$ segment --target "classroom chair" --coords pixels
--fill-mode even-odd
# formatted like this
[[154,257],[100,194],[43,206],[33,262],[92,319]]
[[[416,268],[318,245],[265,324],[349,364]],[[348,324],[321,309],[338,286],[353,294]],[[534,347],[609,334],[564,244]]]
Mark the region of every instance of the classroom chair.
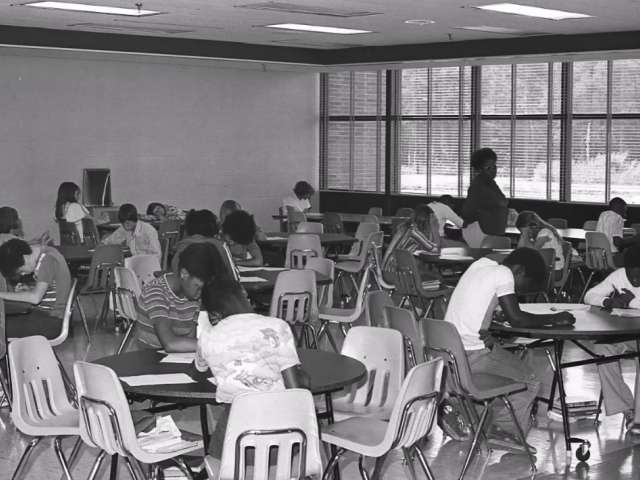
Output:
[[562,250],[564,259],[564,263],[561,277],[558,279],[554,278],[552,284],[553,282],[552,292],[556,302],[560,302],[563,292],[567,293],[565,290],[571,271],[572,255],[573,248],[570,242],[562,241]]
[[404,308],[400,308],[395,306],[386,306],[384,310],[389,323],[389,328],[399,331],[402,334],[405,348],[405,371],[407,372],[416,365],[426,360],[424,339],[421,336],[418,324],[412,312]]
[[[0,299],[0,362],[4,362],[8,372],[7,353],[6,330],[6,320],[4,308],[4,301]],[[0,365],[0,386],[2,390],[3,397],[6,401],[10,411],[12,408],[12,404],[11,393],[7,379],[5,375],[5,371]]]
[[[137,277],[140,288],[144,287],[149,282],[156,278],[154,273],[162,270],[158,257],[155,255],[135,255],[124,259],[124,266],[132,271]],[[137,295],[139,298],[139,293]]]
[[81,242],[79,234],[75,224],[62,219],[57,220],[59,231],[60,241],[60,245],[79,245]]
[[372,237],[371,242],[371,251],[369,259],[371,271],[373,276],[372,279],[375,283],[377,287],[391,292],[395,289],[394,285],[388,281],[388,272],[384,272],[382,268],[382,263],[384,240],[384,234]]
[[585,237],[586,244],[585,261],[586,267],[591,271],[587,279],[582,293],[578,302],[583,302],[586,293],[596,272],[608,273],[616,269],[611,249],[611,243],[604,233],[598,232],[586,232]]
[[589,221],[585,221],[583,225],[583,229],[587,231],[595,231],[597,227],[597,220],[587,220]]
[[376,458],[376,465],[372,478],[377,478],[382,468],[385,457],[392,450],[401,450],[412,478],[417,479],[413,463],[414,454],[418,459],[421,469],[428,480],[434,480],[433,474],[419,446],[420,441],[429,435],[433,426],[440,394],[443,363],[440,358],[412,367],[402,385],[396,399],[388,422],[372,418],[354,417],[326,426],[322,430],[321,437],[324,442],[338,447],[338,451],[329,461],[323,478],[327,480],[341,457],[347,450],[359,454],[359,470],[362,479],[367,480],[369,475],[364,466],[364,457]]
[[373,216],[379,217],[383,216],[383,209],[380,207],[370,207],[367,213],[370,215],[375,215]]
[[361,216],[361,224],[362,222],[369,223],[374,223],[379,224],[379,218],[375,215],[370,214],[366,214]]
[[286,207],[287,213],[287,227],[289,232],[296,232],[298,225],[303,222],[307,221],[306,215],[302,212],[299,211],[292,207],[288,206]]
[[323,257],[322,248],[319,235],[313,234],[290,234],[288,238],[285,257],[285,267],[293,269],[303,269],[308,258],[319,257]]
[[[496,400],[502,402],[510,413],[517,431],[520,442],[530,460],[532,471],[536,470],[535,459],[528,446],[522,427],[518,421],[508,396],[526,390],[526,385],[501,376],[485,373],[473,375],[458,331],[453,323],[441,320],[425,319],[423,322],[424,336],[427,340],[429,352],[434,356],[442,357],[448,370],[448,375],[453,383],[454,394],[462,396],[464,400],[461,404],[465,407],[466,416],[471,422],[474,434],[473,440],[467,453],[459,479],[462,480],[468,469],[481,436],[486,439],[483,432],[489,429],[490,425],[486,425],[491,405]],[[479,419],[474,404],[482,404],[482,412]]]
[[159,225],[158,232],[158,236],[161,246],[161,262],[162,270],[168,271],[170,263],[170,258],[175,250],[176,245],[180,239],[180,231],[181,225],[179,220],[165,220]]
[[114,267],[114,274],[116,294],[116,307],[118,314],[128,322],[124,336],[117,349],[116,354],[119,355],[127,348],[136,326],[137,318],[137,300],[140,294],[140,286],[137,278],[134,272],[126,267]]
[[549,218],[547,221],[549,224],[558,229],[564,229],[568,228],[568,220],[564,218]]
[[412,217],[414,213],[414,209],[409,207],[400,207],[402,208],[398,208],[394,216],[397,217],[403,218],[408,218]]
[[309,233],[316,234],[320,235],[324,233],[324,227],[322,223],[316,222],[300,222],[296,229],[296,233]]
[[331,212],[327,212],[323,214],[322,224],[324,227],[324,233],[344,233],[344,226],[341,217],[339,213]]
[[404,367],[405,361],[403,337],[401,333],[393,329],[363,326],[358,326],[350,329],[346,337],[340,354],[355,359],[363,363],[367,371],[367,377],[365,381],[353,386],[342,396],[338,396],[333,399],[334,418],[337,421],[356,416],[386,420],[390,418],[393,406],[401,387],[405,372]]
[[317,286],[317,290],[318,306],[329,307],[329,308],[333,306],[333,299],[335,271],[335,262],[332,260],[324,258],[313,257],[307,259],[305,269],[312,270],[327,277],[332,281],[329,284]]
[[98,230],[94,221],[92,217],[86,217],[81,220],[83,227],[83,241],[86,246],[94,247],[100,243],[100,236]]
[[366,319],[369,326],[389,328],[389,321],[385,307],[388,306],[395,306],[392,298],[389,292],[385,290],[376,290],[368,292],[366,301],[365,314]]
[[363,249],[365,241],[368,239],[370,234],[376,232],[380,231],[380,227],[378,223],[372,222],[360,222],[354,235],[356,241],[351,246],[349,253],[344,255],[338,255],[338,261],[342,261],[353,260],[357,261]]
[[[313,323],[318,321],[318,301],[315,270],[310,269],[281,271],[278,275],[274,287],[270,308],[270,316],[279,318],[289,323],[296,339],[296,344],[300,347],[304,342],[305,348],[317,348],[317,340],[316,331]],[[301,332],[296,336],[297,330]]]
[[383,238],[383,232],[379,231],[369,234],[363,243],[360,252],[356,257],[352,257],[348,260],[339,260],[335,267],[337,271],[336,284],[342,277],[346,276],[350,279],[356,291],[358,287],[357,279],[365,269],[369,269],[372,265],[370,258],[377,243],[381,243]]
[[[230,411],[223,447],[222,457],[219,462],[208,456],[204,460],[210,480],[243,480],[250,477],[255,480],[280,479],[319,479],[322,474],[322,465],[318,424],[312,395],[307,389],[289,389],[284,391],[270,392],[243,393],[234,398]],[[248,462],[247,451],[252,451],[253,463]],[[269,458],[273,451],[276,462],[270,465]]]
[[511,238],[504,236],[500,236],[488,235],[483,239],[481,243],[480,248],[498,249],[512,249],[511,242]]
[[544,248],[538,250],[544,261],[545,267],[545,277],[543,282],[537,290],[534,290],[521,294],[531,298],[530,302],[535,302],[539,296],[543,297],[545,302],[549,303],[549,294],[553,290],[556,255],[555,249],[549,248]]
[[90,471],[89,480],[94,480],[98,474],[103,461],[106,455],[118,455],[122,457],[133,479],[146,477],[140,470],[139,462],[150,466],[153,478],[158,478],[159,464],[168,461],[174,462],[187,478],[193,478],[182,456],[203,449],[203,442],[193,434],[194,441],[186,442],[184,447],[164,453],[153,453],[143,449],[137,437],[128,402],[119,379],[110,368],[92,363],[76,361],[73,368],[78,392],[78,401],[81,414],[79,432],[84,443],[90,447],[101,449]]
[[[72,480],[70,469],[81,446],[78,410],[69,401],[58,362],[47,339],[41,336],[33,336],[14,340],[9,343],[8,351],[9,361],[12,369],[11,376],[13,403],[11,418],[16,428],[23,434],[32,437],[23,453],[13,474],[13,479],[19,479],[34,449],[44,437],[54,437],[53,446],[58,461],[67,480]],[[78,436],[68,459],[64,455],[61,443],[62,439],[69,436]]]

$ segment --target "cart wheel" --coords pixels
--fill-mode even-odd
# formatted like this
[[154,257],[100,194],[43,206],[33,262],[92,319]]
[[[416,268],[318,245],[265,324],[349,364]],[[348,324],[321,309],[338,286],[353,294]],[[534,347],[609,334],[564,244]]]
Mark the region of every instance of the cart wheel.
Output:
[[576,452],[576,456],[579,461],[583,462],[587,461],[590,457],[590,446],[589,442],[583,442],[577,450]]

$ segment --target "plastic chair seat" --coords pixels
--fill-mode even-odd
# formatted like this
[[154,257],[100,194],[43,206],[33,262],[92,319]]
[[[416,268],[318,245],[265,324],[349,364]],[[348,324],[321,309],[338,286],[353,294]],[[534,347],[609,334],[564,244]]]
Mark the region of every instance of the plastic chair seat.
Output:
[[392,405],[388,407],[370,406],[366,406],[354,403],[349,401],[350,395],[344,396],[333,399],[333,404],[334,420],[339,421],[356,416],[386,421],[390,418],[392,411]]
[[356,309],[349,308],[345,309],[332,307],[319,307],[319,318],[325,320],[332,322],[352,323],[352,318],[356,311]]
[[359,257],[358,255],[348,254],[338,254],[337,257],[338,262],[355,262],[359,261]]
[[362,265],[361,260],[358,259],[354,260],[338,261],[335,266],[336,270],[340,270],[346,272],[356,274],[354,273],[359,273],[362,269]]
[[428,285],[430,281],[426,281],[421,284],[421,289],[419,290],[420,296],[427,298],[433,298],[452,295],[454,288],[447,286],[442,286],[437,289],[433,289],[425,288],[425,284]]
[[59,436],[61,435],[76,436],[80,435],[78,411],[74,408],[70,406],[58,414],[49,418],[43,419],[39,419],[37,423],[32,424],[26,419],[26,423],[22,425],[21,432],[27,435],[34,436]]
[[383,443],[384,438],[389,427],[389,423],[385,421],[361,417],[352,417],[345,420],[340,421],[322,428],[321,436],[322,440],[338,447],[346,449],[364,456],[377,458],[385,454],[388,450]]
[[195,452],[204,448],[204,444],[202,440],[196,440],[194,445],[185,448],[163,452],[155,452],[153,453],[142,449],[142,447],[139,447],[140,451],[136,456],[137,459],[147,464],[154,464],[158,463]]
[[470,392],[476,400],[481,400],[511,394],[526,390],[526,385],[522,383],[514,383],[512,379],[495,375],[483,373],[473,373],[473,386],[475,387],[475,391]]

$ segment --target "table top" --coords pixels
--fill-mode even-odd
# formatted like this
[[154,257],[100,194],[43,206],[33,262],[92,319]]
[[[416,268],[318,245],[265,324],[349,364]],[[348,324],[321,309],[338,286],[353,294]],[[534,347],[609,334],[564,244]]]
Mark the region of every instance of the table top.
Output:
[[[265,279],[265,282],[255,281],[257,282],[249,282],[243,281],[241,282],[247,293],[262,293],[272,291],[275,285],[278,274],[284,270],[276,271],[261,269],[258,270],[242,271],[240,273],[241,280],[244,277],[259,277]],[[331,277],[316,272],[316,283],[319,285],[324,285],[332,283]]]
[[[197,382],[186,384],[139,386],[135,387],[122,383],[125,392],[147,398],[154,398],[191,403],[214,403],[216,387],[206,379],[210,377],[210,372],[202,374],[198,372],[193,364],[158,363],[165,356],[154,350],[141,350],[102,358],[93,362],[105,366],[114,370],[119,377],[178,373],[185,373],[193,378]],[[310,391],[314,394],[324,394],[338,391],[365,378],[367,372],[363,364],[356,360],[339,354],[317,350],[299,349],[298,354],[303,368],[309,376],[311,381]]]
[[[357,241],[355,237],[341,233],[324,233],[319,235],[321,244],[324,246],[331,245],[350,245]],[[286,248],[287,241],[290,234],[287,232],[266,232],[266,240],[260,240],[256,243],[260,245],[282,247]]]
[[[90,263],[94,252],[95,252],[95,247],[90,247],[84,244],[80,244],[78,245],[56,245],[55,247],[63,256],[68,263]],[[123,247],[123,254],[127,257],[130,253],[129,247]]]
[[[363,221],[366,214],[356,213],[339,213],[340,216],[343,222],[350,223],[359,223]],[[409,217],[385,216],[377,216],[380,225],[392,225],[395,219],[403,221]],[[322,221],[324,217],[323,213],[314,212],[304,213],[308,221]],[[273,215],[272,218],[276,220],[287,220],[287,215]]]
[[[537,339],[586,340],[603,341],[612,340],[619,341],[640,338],[640,317],[625,317],[612,314],[599,307],[592,306],[586,309],[583,304],[529,304],[535,309],[535,313],[554,313],[558,311],[569,310],[574,316],[577,322],[571,327],[516,328],[494,322],[490,328],[491,332],[498,335],[526,337]],[[528,304],[520,304],[522,309],[534,312],[528,308]]]
[[426,252],[416,252],[419,259],[426,263],[445,265],[461,265],[470,264],[483,257],[490,256],[497,261],[500,261],[513,250],[509,249],[503,250],[499,249],[456,247],[448,248],[444,247],[437,256]]
[[[584,241],[587,230],[580,228],[566,228],[562,229],[557,229],[558,233],[563,239],[573,241]],[[505,234],[509,236],[520,236],[520,231],[515,227],[507,227]],[[632,228],[624,228],[623,233],[624,236],[632,236],[636,234],[635,230]]]

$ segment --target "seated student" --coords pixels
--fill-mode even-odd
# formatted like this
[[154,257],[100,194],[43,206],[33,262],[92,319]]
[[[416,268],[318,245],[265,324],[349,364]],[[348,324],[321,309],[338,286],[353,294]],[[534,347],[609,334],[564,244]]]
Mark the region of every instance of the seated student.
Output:
[[617,266],[622,266],[624,262],[624,256],[615,254],[622,251],[626,247],[635,244],[637,241],[636,237],[624,238],[623,233],[627,212],[627,204],[621,197],[615,197],[609,201],[609,209],[601,213],[597,222],[596,231],[604,233],[611,243],[611,250],[614,254],[614,260]]
[[529,211],[523,211],[518,215],[515,226],[520,230],[521,234],[518,245],[518,247],[528,247],[540,250],[541,249],[549,248],[555,250],[555,263],[554,267],[556,279],[561,278],[565,262],[563,250],[563,241],[555,227],[541,219],[535,212]]
[[109,236],[102,240],[102,243],[106,245],[115,244],[123,244],[129,247],[132,255],[155,255],[161,258],[161,248],[156,229],[151,225],[145,222],[138,220],[138,213],[136,207],[131,204],[124,204],[119,208],[118,215],[118,219],[121,224],[121,226]]
[[[584,300],[586,304],[602,307],[608,310],[615,308],[640,308],[640,246],[633,246],[626,249],[624,253],[624,268],[620,268],[611,273],[604,281],[590,289],[586,294]],[[605,410],[607,415],[624,413],[629,433],[640,434],[640,382],[636,382],[635,393],[635,399],[623,378],[619,361],[598,365],[598,371],[600,379]],[[592,348],[598,355],[611,356],[636,351],[636,341],[608,344],[594,344]]]
[[237,282],[216,281],[204,287],[203,296],[203,303],[210,316],[211,324],[201,324],[195,365],[198,370],[203,372],[210,368],[217,385],[215,400],[225,406],[212,437],[208,453],[217,459],[221,459],[224,439],[230,406],[235,396],[241,393],[256,391],[276,391],[288,388],[308,387],[309,378],[302,368],[297,353],[294,337],[288,324],[281,319],[254,314],[243,290]]
[[[517,296],[518,292],[531,291],[544,280],[546,270],[543,258],[537,251],[529,248],[519,248],[513,252],[500,264],[488,258],[482,258],[474,262],[461,277],[449,301],[448,308],[444,319],[454,324],[459,332],[468,357],[472,373],[489,373],[527,384],[527,391],[509,396],[518,420],[525,433],[529,430],[529,416],[536,397],[541,387],[542,375],[547,373],[549,367],[544,355],[527,355],[523,358],[502,348],[486,335],[496,308],[500,306],[505,320],[518,327],[539,327],[555,325],[571,325],[576,321],[568,311],[550,315],[535,315],[520,310]],[[494,424],[503,432],[514,433],[513,420],[503,404],[494,410]]]
[[178,261],[180,253],[191,244],[207,242],[218,245],[222,242],[215,237],[219,234],[218,220],[213,212],[206,209],[198,210],[192,209],[187,213],[184,225],[185,236],[176,245],[174,255],[172,261],[171,270],[177,274],[178,268]]
[[91,216],[87,208],[79,202],[80,194],[80,189],[74,182],[62,182],[59,187],[55,207],[55,218],[58,222],[63,220],[75,225],[81,243],[84,243],[84,232],[82,219]]
[[222,226],[222,230],[223,236],[236,265],[241,266],[263,266],[263,258],[261,250],[256,241],[256,225],[253,216],[247,212],[242,210],[238,210],[233,212],[226,216]]
[[290,207],[297,211],[305,212],[311,209],[311,205],[309,199],[314,195],[315,191],[312,185],[305,181],[298,181],[295,185],[293,191],[295,195],[290,195],[284,198],[282,204],[285,215],[287,211],[287,207]]
[[196,243],[189,246],[179,255],[179,273],[166,273],[146,284],[141,293],[138,306],[139,314],[136,331],[138,340],[143,346],[157,349],[162,348],[169,352],[187,352],[196,350],[196,321],[200,306],[200,298],[203,286],[217,274],[225,271],[220,255],[214,246],[206,243]]
[[[219,225],[222,229],[222,225],[229,214],[236,211],[243,210],[240,204],[234,200],[225,200],[222,204],[220,208],[219,215]],[[261,241],[266,240],[266,235],[261,228],[261,227],[256,224],[256,228],[255,241]]]
[[11,239],[20,238],[23,236],[22,230],[18,213],[14,208],[6,206],[0,208],[0,245]]
[[164,221],[167,217],[167,210],[165,206],[161,203],[155,202],[151,202],[147,207],[146,212],[146,216],[153,219],[157,221]]
[[26,303],[36,306],[27,315],[9,316],[6,319],[6,336],[12,338],[21,338],[34,335],[42,335],[49,339],[55,338],[60,334],[64,312],[71,285],[71,276],[66,261],[57,249],[44,245],[30,245],[22,239],[11,239],[0,246],[0,273],[10,281],[14,281],[20,276],[33,274],[36,283],[33,287],[18,285],[15,292],[0,292],[0,300]]
[[424,250],[437,253],[440,249],[439,223],[434,213],[426,204],[420,204],[415,207],[413,216],[408,220],[398,226],[386,251],[382,263],[382,268],[386,271],[393,271],[395,268],[395,257],[393,254],[395,250],[400,249],[408,250],[412,252],[419,250]]

